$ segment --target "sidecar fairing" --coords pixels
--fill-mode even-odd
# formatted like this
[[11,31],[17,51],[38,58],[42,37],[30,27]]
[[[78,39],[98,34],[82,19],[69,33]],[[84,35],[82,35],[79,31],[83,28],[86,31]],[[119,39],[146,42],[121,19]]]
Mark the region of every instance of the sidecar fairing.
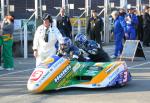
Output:
[[36,68],[35,69],[32,73],[28,81],[27,86],[28,90],[32,92],[40,92],[48,90],[54,90],[64,88],[74,87],[93,88],[100,88],[114,86],[122,86],[126,84],[127,84],[127,82],[131,80],[131,76],[126,64],[124,61],[112,62],[96,62],[98,63],[92,62],[86,62],[70,61],[62,57],[54,56],[52,56],[47,59]]

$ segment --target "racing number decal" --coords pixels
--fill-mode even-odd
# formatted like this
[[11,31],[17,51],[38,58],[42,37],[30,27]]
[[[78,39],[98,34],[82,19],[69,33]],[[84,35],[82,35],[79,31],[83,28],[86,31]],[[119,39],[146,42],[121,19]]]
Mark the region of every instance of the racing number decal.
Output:
[[31,76],[31,80],[37,81],[42,75],[43,73],[43,71],[35,71]]
[[126,71],[124,72],[123,73],[123,82],[127,82],[127,78],[128,72]]

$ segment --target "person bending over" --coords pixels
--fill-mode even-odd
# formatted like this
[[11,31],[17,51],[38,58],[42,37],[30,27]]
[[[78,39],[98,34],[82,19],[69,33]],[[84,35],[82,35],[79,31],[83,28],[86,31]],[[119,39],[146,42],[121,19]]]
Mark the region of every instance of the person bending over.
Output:
[[62,56],[70,60],[77,60],[82,61],[81,52],[80,54],[79,48],[73,45],[71,39],[68,37],[63,37],[59,42],[59,47],[57,53],[57,55],[61,57]]
[[90,61],[97,62],[109,62],[111,61],[110,58],[106,52],[102,49],[101,45],[96,42],[97,41],[91,40],[87,40],[86,36],[83,34],[77,34],[75,37],[75,42],[77,46],[78,47],[80,48],[84,56],[88,57],[92,60]]

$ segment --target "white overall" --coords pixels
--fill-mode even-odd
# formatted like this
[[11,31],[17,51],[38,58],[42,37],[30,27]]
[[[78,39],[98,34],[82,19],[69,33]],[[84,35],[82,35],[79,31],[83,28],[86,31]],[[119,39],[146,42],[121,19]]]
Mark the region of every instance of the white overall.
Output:
[[48,42],[45,42],[44,38],[45,36],[46,27],[44,25],[40,25],[37,29],[34,36],[33,45],[33,49],[37,49],[38,53],[38,55],[36,59],[36,66],[37,66],[44,60],[48,57],[56,54],[56,49],[55,45],[58,39],[59,42],[60,41],[62,37],[62,35],[57,28],[58,27],[52,26],[54,27],[49,27],[48,40]]

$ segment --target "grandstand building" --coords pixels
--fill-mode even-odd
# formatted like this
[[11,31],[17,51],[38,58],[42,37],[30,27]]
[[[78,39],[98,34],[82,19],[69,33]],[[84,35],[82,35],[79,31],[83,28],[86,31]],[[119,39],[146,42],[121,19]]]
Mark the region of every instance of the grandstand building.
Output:
[[[30,11],[30,12],[26,9],[34,9],[34,1],[36,0],[9,0],[9,5],[13,5],[14,7],[14,11],[9,12],[15,16],[15,18],[20,19],[25,19],[31,16],[33,12],[34,11]],[[63,0],[41,0],[42,2],[42,6],[43,4],[46,8],[47,9],[42,12],[47,12],[54,16],[58,15],[59,10],[55,8],[57,7],[61,7],[62,1]],[[68,0],[69,4],[74,4],[74,9],[70,9],[70,11],[69,12],[71,17],[74,16],[78,16],[84,11],[77,9],[80,8],[84,8],[85,4],[85,0]],[[95,10],[100,11],[101,9],[96,6],[103,6],[104,4],[104,0],[90,0],[92,1],[91,4],[91,9],[97,9]],[[110,2],[114,2],[115,7],[120,5],[120,0],[110,0]],[[130,5],[134,6],[136,5],[136,0],[127,0],[128,4],[132,4]],[[141,0],[141,1],[143,5],[148,4],[149,4],[149,0]]]

